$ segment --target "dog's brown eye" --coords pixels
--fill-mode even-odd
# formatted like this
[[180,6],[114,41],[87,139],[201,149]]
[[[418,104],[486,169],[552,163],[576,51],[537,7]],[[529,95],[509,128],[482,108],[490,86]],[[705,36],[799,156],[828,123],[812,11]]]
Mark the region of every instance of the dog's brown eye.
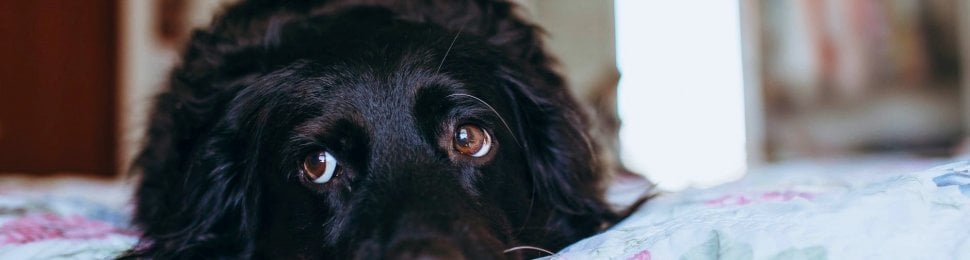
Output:
[[486,131],[476,125],[466,124],[458,127],[455,131],[453,145],[455,150],[464,155],[474,157],[481,157],[489,153],[492,143],[491,138]]
[[303,163],[303,172],[312,180],[316,183],[320,183],[321,184],[326,183],[332,179],[337,168],[338,161],[328,152],[318,152],[309,154],[305,159]]

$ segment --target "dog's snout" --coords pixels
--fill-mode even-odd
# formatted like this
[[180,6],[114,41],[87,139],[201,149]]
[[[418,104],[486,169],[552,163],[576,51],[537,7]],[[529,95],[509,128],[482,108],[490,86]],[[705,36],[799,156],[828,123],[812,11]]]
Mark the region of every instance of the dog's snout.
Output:
[[415,260],[428,260],[461,259],[466,259],[460,249],[455,245],[445,240],[432,238],[430,239],[409,239],[398,242],[391,246],[386,259]]
[[370,219],[382,219],[384,223],[360,231],[361,236],[376,246],[357,249],[355,255],[361,259],[508,259],[502,252],[509,235],[500,230],[507,225],[504,219],[490,219],[476,213],[492,209],[468,202],[476,200],[476,190],[467,189],[459,177],[460,171],[446,164],[397,163],[390,167],[372,167],[371,175],[384,177],[392,181],[377,183],[373,187],[384,192],[370,194],[370,200],[382,206],[367,211],[353,212],[355,222]]

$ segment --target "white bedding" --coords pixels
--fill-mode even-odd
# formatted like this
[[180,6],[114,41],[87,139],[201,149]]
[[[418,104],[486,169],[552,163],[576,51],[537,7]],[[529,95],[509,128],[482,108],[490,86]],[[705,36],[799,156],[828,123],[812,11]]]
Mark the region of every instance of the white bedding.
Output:
[[[888,160],[789,163],[755,171],[740,181],[711,189],[693,190],[663,195],[651,201],[626,220],[607,231],[579,242],[550,257],[554,259],[928,259],[970,259],[970,161],[958,161],[927,170],[940,162],[896,158]],[[103,183],[60,179],[52,182],[30,182],[0,177],[0,259],[103,259],[123,251],[135,243],[138,234],[127,225],[128,186],[118,183]]]
[[0,259],[110,259],[131,247],[137,240],[138,233],[129,226],[129,210],[130,185],[120,181],[97,180],[74,177],[40,178],[29,178],[25,176],[1,176],[0,181]]
[[631,217],[605,232],[572,245],[550,258],[555,259],[970,259],[970,161],[958,161],[927,170],[929,161],[895,159],[854,161],[789,163],[755,171],[737,182],[706,190],[694,190],[661,196],[640,209]]

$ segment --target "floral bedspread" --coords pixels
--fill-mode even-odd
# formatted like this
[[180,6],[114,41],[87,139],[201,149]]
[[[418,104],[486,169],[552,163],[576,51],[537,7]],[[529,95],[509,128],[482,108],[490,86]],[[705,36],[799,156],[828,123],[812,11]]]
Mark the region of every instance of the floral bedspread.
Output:
[[110,259],[132,246],[137,240],[137,233],[128,226],[129,219],[123,206],[127,200],[127,190],[119,183],[114,182],[108,183],[67,178],[54,181],[40,181],[23,178],[12,178],[8,176],[0,179],[0,259]]
[[[713,188],[693,190],[662,195],[648,203],[627,219],[605,232],[581,241],[547,258],[556,259],[917,259],[970,259],[970,161],[957,161],[933,168],[943,163],[914,160],[885,160],[865,163],[825,162],[789,163],[756,170],[737,182]],[[124,183],[94,183],[60,179],[38,183],[0,178],[0,259],[109,259],[130,247],[137,241],[137,232],[129,227],[130,191]]]
[[555,259],[872,259],[970,259],[970,161],[956,161],[930,169],[925,162],[899,160],[862,163],[789,163],[753,171],[740,181],[714,188],[663,195],[649,203],[629,218],[605,232],[574,244],[548,258]]

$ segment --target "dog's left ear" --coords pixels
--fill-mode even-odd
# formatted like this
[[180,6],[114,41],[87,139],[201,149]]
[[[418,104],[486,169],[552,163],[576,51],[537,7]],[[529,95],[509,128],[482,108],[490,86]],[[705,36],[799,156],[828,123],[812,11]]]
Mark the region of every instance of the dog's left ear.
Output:
[[517,119],[516,135],[522,136],[522,145],[531,171],[533,184],[537,188],[536,197],[555,212],[546,229],[554,230],[574,239],[590,235],[619,219],[618,215],[609,208],[604,199],[604,183],[606,176],[596,156],[596,145],[589,136],[586,120],[579,107],[563,87],[545,85],[540,78],[527,82],[516,79],[531,79],[527,76],[515,76],[517,69],[505,69],[503,78],[507,85],[504,89]]

